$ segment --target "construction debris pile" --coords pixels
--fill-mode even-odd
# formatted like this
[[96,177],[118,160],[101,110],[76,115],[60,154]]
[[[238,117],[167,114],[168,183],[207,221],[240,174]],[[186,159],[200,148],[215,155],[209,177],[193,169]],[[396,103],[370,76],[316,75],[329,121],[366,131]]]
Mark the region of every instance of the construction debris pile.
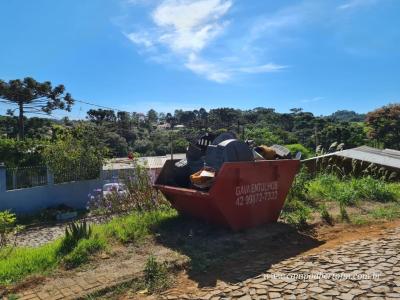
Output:
[[[200,190],[206,190],[210,188],[215,180],[219,170],[225,162],[238,162],[264,160],[289,159],[292,158],[289,150],[283,146],[277,145],[268,146],[262,145],[256,146],[252,140],[244,141],[239,140],[234,133],[226,132],[218,135],[207,133],[198,139],[195,143],[191,143],[188,148],[186,154],[186,158],[176,162],[172,174],[174,175],[170,180],[169,184],[174,186],[199,189]],[[298,153],[295,159],[300,159],[300,153]]]

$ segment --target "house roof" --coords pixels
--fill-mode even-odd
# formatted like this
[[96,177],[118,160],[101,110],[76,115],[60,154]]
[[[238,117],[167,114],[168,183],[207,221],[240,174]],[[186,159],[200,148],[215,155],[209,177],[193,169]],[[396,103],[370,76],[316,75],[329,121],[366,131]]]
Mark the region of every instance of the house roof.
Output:
[[339,151],[304,160],[303,162],[314,160],[321,157],[338,156],[367,162],[388,167],[400,169],[400,151],[391,149],[378,149],[366,146],[362,146],[356,148],[344,150]]
[[[165,156],[158,156],[140,157],[134,160],[134,161],[127,158],[116,158],[108,160],[103,166],[103,170],[113,170],[130,169],[134,167],[134,163],[136,162],[141,165],[147,168],[152,169],[157,169],[162,168],[167,160],[171,158],[170,154]],[[175,159],[182,159],[186,158],[186,153],[174,154],[173,157]]]

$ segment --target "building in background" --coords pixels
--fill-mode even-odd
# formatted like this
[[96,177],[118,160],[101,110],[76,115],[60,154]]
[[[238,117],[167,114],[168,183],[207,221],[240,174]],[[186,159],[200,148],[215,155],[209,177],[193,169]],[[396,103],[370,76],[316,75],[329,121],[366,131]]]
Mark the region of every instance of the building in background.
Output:
[[[140,157],[134,160],[126,158],[116,158],[108,160],[103,166],[102,175],[103,179],[106,179],[110,180],[119,178],[119,174],[121,170],[125,170],[134,169],[135,163],[139,164],[147,169],[152,182],[154,183],[162,168],[167,160],[171,158],[169,154],[165,156],[158,156]],[[173,158],[178,160],[187,158],[184,152],[183,154],[174,154]]]

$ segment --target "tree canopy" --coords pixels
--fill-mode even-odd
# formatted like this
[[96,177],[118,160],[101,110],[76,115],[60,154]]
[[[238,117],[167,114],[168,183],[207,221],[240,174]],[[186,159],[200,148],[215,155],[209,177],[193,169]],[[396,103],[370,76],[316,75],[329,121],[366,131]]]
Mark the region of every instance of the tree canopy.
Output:
[[45,114],[51,114],[52,111],[59,109],[70,111],[71,107],[74,103],[74,100],[70,94],[65,92],[64,84],[53,87],[50,81],[39,82],[30,77],[27,77],[22,80],[19,79],[11,80],[7,82],[0,80],[0,102],[17,106],[13,109],[9,109],[8,114],[13,115],[15,110],[19,110],[18,125],[19,136],[22,140],[24,137],[24,117],[26,113]]
[[373,111],[368,113],[366,119],[366,123],[369,128],[369,137],[374,139],[385,147],[390,148],[400,149],[400,104],[389,104]]
[[[25,118],[26,143],[19,144],[16,138],[18,134],[18,117],[10,116],[0,116],[0,153],[10,153],[3,160],[10,165],[20,164],[30,164],[40,161],[46,163],[42,153],[53,153],[55,161],[57,151],[71,152],[71,157],[84,160],[86,147],[91,157],[98,155],[102,157],[126,157],[130,151],[147,156],[169,154],[172,140],[174,153],[185,152],[188,142],[196,140],[202,133],[233,131],[241,138],[254,140],[258,144],[275,144],[290,145],[292,151],[302,149],[306,156],[312,155],[317,145],[321,145],[326,149],[334,142],[343,143],[345,148],[357,147],[365,144],[400,149],[399,118],[399,105],[388,105],[369,113],[365,122],[361,121],[364,115],[346,111],[342,111],[326,116],[317,116],[300,108],[296,108],[284,113],[277,112],[272,108],[259,107],[248,110],[229,108],[184,110],[178,109],[173,113],[163,113],[152,110],[145,114],[134,112],[114,111],[110,109],[90,109],[85,120],[70,120],[66,118],[59,121],[46,118]],[[53,152],[43,152],[44,147],[53,147]],[[74,152],[74,142],[82,155]],[[171,126],[165,126],[168,122]]]

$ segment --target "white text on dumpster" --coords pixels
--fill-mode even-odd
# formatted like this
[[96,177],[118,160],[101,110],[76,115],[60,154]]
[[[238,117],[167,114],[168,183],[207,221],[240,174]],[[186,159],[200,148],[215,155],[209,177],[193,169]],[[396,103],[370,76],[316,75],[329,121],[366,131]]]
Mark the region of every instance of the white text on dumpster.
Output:
[[277,180],[272,182],[266,182],[250,184],[237,186],[235,191],[236,197],[236,206],[254,205],[265,201],[269,201],[276,200],[278,196],[278,184]]

